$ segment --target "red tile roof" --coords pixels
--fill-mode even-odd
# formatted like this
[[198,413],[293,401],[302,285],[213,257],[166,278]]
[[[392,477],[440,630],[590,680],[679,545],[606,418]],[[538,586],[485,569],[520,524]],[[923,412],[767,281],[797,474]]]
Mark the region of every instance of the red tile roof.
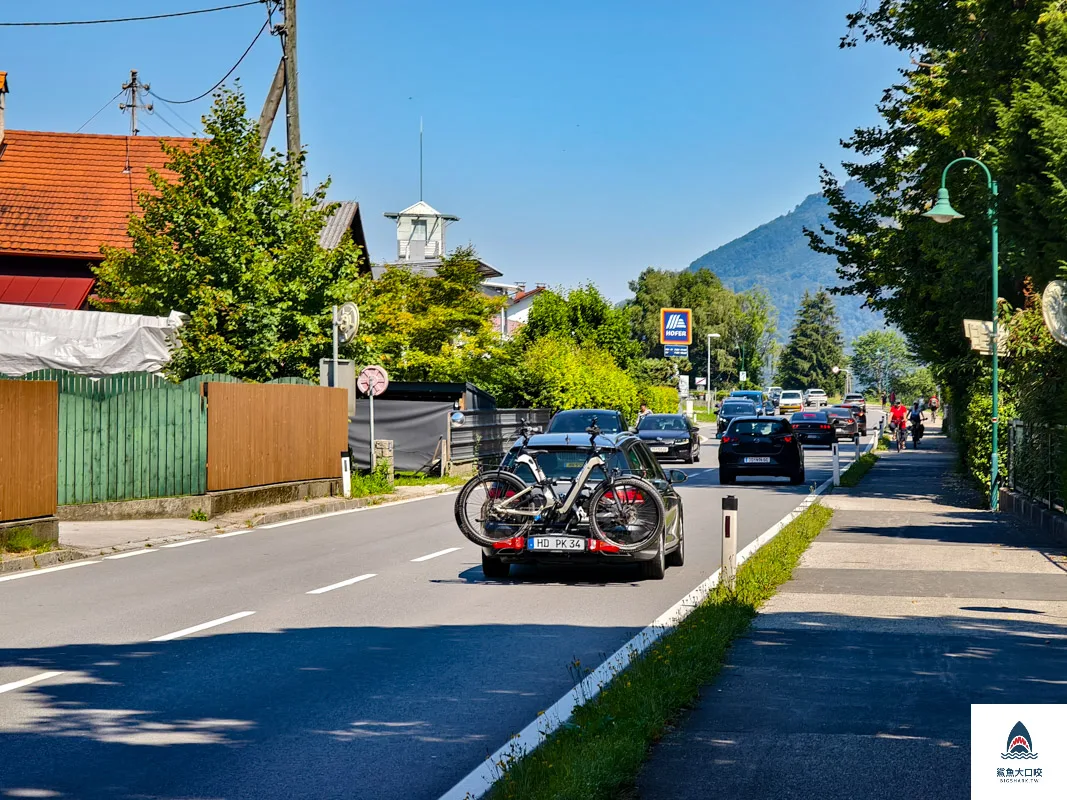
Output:
[[[161,151],[159,138],[70,133],[6,130],[0,143],[0,255],[34,255],[78,258],[100,261],[100,245],[128,246],[127,221],[130,213],[138,210],[137,191],[151,189],[146,166],[161,170],[168,157]],[[170,143],[189,142],[193,139],[167,138]],[[126,173],[127,157],[131,170]]]
[[528,291],[521,291],[514,295],[511,301],[512,305],[516,304],[529,297],[540,293],[546,291],[546,287],[540,286]]
[[39,277],[0,275],[0,303],[77,310],[83,306],[94,283],[93,278],[75,278]]

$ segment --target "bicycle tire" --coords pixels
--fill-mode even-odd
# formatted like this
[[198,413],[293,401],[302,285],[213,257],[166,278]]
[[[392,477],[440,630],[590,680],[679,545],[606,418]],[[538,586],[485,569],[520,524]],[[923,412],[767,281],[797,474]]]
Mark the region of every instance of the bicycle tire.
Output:
[[[528,488],[527,484],[514,474],[506,471],[492,471],[475,476],[464,485],[456,499],[454,509],[456,522],[464,536],[479,546],[490,547],[496,542],[525,535],[533,525],[534,520],[532,516],[509,515],[506,509],[494,509],[493,502],[511,494],[516,494]],[[537,496],[531,492],[516,506],[521,510],[529,511],[538,508]],[[472,503],[480,516],[472,518]],[[480,490],[485,494],[480,498],[475,495]]]
[[620,552],[633,552],[643,549],[661,533],[666,515],[662,498],[654,486],[646,480],[634,477],[623,477],[612,481],[605,481],[596,488],[589,499],[587,507],[590,529],[596,538],[619,548]]

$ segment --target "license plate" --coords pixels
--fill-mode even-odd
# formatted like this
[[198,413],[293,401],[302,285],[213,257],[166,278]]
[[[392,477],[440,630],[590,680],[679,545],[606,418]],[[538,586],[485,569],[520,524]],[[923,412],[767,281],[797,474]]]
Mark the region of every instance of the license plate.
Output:
[[669,451],[669,447],[665,446],[651,446],[650,448],[651,452],[656,453],[665,453]]
[[755,464],[769,464],[771,461],[770,457],[744,457],[744,463]]
[[565,551],[584,551],[586,547],[586,542],[583,538],[559,536],[540,536],[528,538],[528,550]]

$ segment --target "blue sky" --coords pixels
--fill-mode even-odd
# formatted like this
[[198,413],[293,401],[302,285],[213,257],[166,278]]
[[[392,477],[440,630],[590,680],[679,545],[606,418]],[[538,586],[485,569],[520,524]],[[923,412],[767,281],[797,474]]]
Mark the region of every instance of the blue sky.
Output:
[[[604,0],[517,2],[466,0],[424,5],[348,0],[301,0],[299,31],[301,122],[312,181],[332,177],[331,198],[360,200],[372,258],[382,261],[395,253],[395,229],[381,216],[418,200],[418,125],[425,118],[425,200],[441,211],[462,217],[449,231],[449,247],[469,241],[510,280],[569,285],[591,279],[616,299],[626,296],[626,283],[648,265],[679,270],[709,250],[794,207],[817,187],[818,163],[839,164],[844,154],[837,141],[857,126],[876,123],[875,104],[903,61],[901,55],[871,46],[842,51],[836,48],[847,14],[860,0],[765,0],[761,3]],[[115,93],[133,67],[162,96],[179,100],[200,94],[222,76],[249,43],[265,17],[261,6],[173,20],[70,28],[0,28],[0,69],[9,72],[7,127],[73,132]],[[0,21],[126,16],[220,5],[233,0],[54,0],[44,3],[2,4]],[[281,51],[277,39],[264,35],[237,72],[256,117]],[[111,106],[85,128],[91,132],[124,133],[129,122]],[[178,114],[195,125],[209,104],[178,106]],[[159,135],[174,133],[159,116],[144,120]],[[186,132],[172,108],[160,104],[162,115]],[[280,117],[272,141],[283,147],[284,126]]]

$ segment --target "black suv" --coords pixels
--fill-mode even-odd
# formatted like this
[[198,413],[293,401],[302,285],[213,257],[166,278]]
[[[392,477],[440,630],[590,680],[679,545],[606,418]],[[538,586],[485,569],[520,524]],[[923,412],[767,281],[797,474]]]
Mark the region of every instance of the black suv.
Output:
[[782,418],[772,418],[761,416],[736,417],[721,438],[718,452],[720,484],[732,484],[738,475],[787,476],[792,484],[804,483],[805,475],[803,448],[789,421]]
[[638,437],[648,445],[651,452],[658,460],[679,459],[689,464],[700,461],[700,438],[698,428],[685,414],[650,414],[639,420],[635,431]]

